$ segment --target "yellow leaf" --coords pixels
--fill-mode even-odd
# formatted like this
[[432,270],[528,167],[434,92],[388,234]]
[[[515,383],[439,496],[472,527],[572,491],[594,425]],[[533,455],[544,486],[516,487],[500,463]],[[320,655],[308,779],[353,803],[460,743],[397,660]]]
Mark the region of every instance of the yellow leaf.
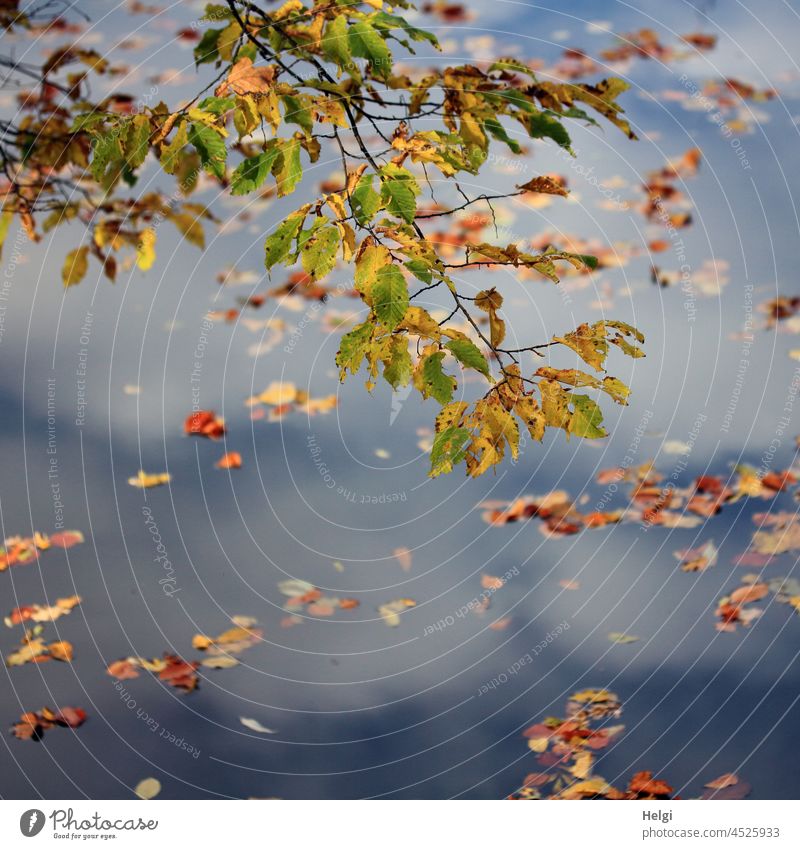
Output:
[[277,93],[271,88],[265,94],[258,98],[257,105],[259,112],[273,128],[273,132],[276,132],[281,123],[280,102]]
[[234,112],[234,124],[239,134],[240,138],[249,134],[260,124],[260,114],[255,99],[249,95],[241,96],[236,98],[236,108]]
[[161,791],[161,784],[156,778],[145,778],[136,785],[134,792],[141,799],[147,800],[155,798]]
[[62,269],[62,280],[65,287],[76,285],[84,278],[88,269],[88,254],[89,248],[85,245],[69,252],[66,257]]
[[33,639],[25,641],[22,647],[16,651],[6,656],[5,662],[9,667],[22,665],[46,653],[46,647],[43,640]]
[[355,261],[355,273],[354,278],[355,288],[369,301],[372,286],[376,279],[379,269],[391,263],[391,258],[387,249],[380,245],[366,244],[366,239],[362,244]]
[[448,428],[458,424],[468,406],[468,402],[458,401],[444,405],[436,417],[435,424],[435,429],[437,433],[447,430]]
[[149,270],[152,266],[156,257],[155,249],[156,237],[156,233],[154,229],[150,228],[139,234],[139,241],[137,245],[137,265],[140,270],[145,271]]
[[326,202],[336,215],[337,219],[342,220],[348,218],[348,214],[346,210],[344,199],[340,193],[330,194],[326,196]]
[[573,764],[570,769],[571,774],[578,779],[586,779],[591,773],[593,758],[591,752],[581,752],[575,756]]
[[514,406],[515,411],[525,424],[531,437],[536,440],[541,442],[544,436],[546,423],[545,416],[543,412],[534,398],[527,396],[523,396],[518,399]]
[[128,483],[132,486],[142,489],[150,488],[169,483],[172,476],[168,473],[160,473],[150,474],[146,473],[141,469],[136,476],[128,479]]
[[378,607],[378,612],[387,626],[392,627],[396,627],[400,625],[400,614],[407,608],[416,606],[416,602],[407,598],[401,598],[386,603]]
[[231,668],[240,664],[240,661],[235,657],[228,655],[219,655],[205,658],[201,661],[201,665],[208,668],[218,669]]
[[441,338],[441,329],[438,324],[425,309],[417,306],[410,306],[407,310],[403,319],[399,327],[406,330],[411,334],[427,339],[438,340]]
[[611,790],[611,786],[602,778],[599,777],[577,782],[566,788],[559,796],[564,799],[578,799],[590,796],[604,796]]
[[274,381],[258,396],[258,400],[262,403],[274,406],[280,406],[292,403],[297,399],[298,391],[296,387],[293,383],[287,382]]
[[561,337],[554,337],[554,341],[563,344],[572,349],[587,363],[599,371],[603,371],[603,364],[608,352],[608,346],[605,335],[605,328],[602,322],[598,322],[590,327],[587,323],[581,324],[576,330]]

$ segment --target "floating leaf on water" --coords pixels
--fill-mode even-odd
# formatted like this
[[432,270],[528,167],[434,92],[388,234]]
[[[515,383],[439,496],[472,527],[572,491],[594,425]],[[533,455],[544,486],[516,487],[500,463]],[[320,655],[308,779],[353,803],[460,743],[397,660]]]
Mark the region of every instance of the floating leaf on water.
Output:
[[151,777],[141,780],[136,786],[134,792],[140,799],[147,800],[155,798],[161,791],[161,783],[156,779]]

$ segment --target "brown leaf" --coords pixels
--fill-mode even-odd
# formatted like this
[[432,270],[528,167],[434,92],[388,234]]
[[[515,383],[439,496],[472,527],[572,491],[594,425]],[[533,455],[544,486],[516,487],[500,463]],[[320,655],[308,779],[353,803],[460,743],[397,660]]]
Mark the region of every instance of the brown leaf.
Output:
[[630,793],[636,794],[637,796],[654,797],[670,797],[673,792],[673,788],[662,780],[654,779],[652,771],[642,771],[635,774],[630,781],[628,789]]
[[538,176],[524,184],[516,186],[517,188],[526,191],[547,194],[553,194],[566,197],[569,193],[562,182],[549,176]]

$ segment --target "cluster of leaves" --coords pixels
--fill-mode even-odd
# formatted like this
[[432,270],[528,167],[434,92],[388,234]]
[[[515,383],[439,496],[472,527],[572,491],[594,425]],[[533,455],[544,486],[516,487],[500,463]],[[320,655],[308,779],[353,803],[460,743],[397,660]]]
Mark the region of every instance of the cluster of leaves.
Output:
[[[719,513],[726,504],[732,504],[746,498],[774,499],[776,495],[797,483],[798,478],[792,470],[766,472],[762,474],[745,465],[738,466],[728,480],[720,476],[702,475],[683,488],[671,482],[663,485],[664,477],[650,461],[634,467],[605,469],[598,474],[597,483],[605,487],[625,483],[629,485],[628,501],[624,506],[604,511],[581,512],[566,491],[555,491],[542,496],[523,496],[512,502],[492,502],[484,504],[483,519],[490,524],[500,526],[508,523],[536,518],[542,522],[541,529],[546,536],[559,536],[575,534],[587,528],[597,528],[621,522],[635,522],[672,528],[693,528]],[[683,571],[703,571],[716,561],[716,548],[705,545],[698,548],[676,552]],[[795,536],[788,533],[756,535],[756,547],[777,554],[795,545],[800,549],[800,532]]]
[[549,717],[523,731],[530,750],[535,753],[539,771],[529,774],[512,799],[535,799],[550,798],[579,800],[586,799],[672,799],[673,789],[665,782],[653,778],[652,773],[643,771],[635,774],[625,790],[618,789],[594,772],[595,754],[612,744],[624,732],[624,725],[609,725],[607,721],[620,717],[622,707],[618,697],[608,690],[592,688],[576,692],[567,700],[565,718]]
[[[624,724],[607,724],[621,715],[622,705],[617,696],[606,689],[590,688],[572,694],[567,701],[564,718],[548,717],[526,729],[522,734],[528,739],[528,747],[536,756],[538,770],[527,775],[522,784],[509,798],[515,800],[561,799],[582,800],[601,799],[610,800],[662,800],[678,798],[672,786],[649,770],[636,771],[624,788],[618,788],[594,772],[596,755],[617,741],[624,732]],[[743,799],[750,793],[750,785],[732,773],[726,773],[705,783],[701,799]]]
[[54,605],[25,605],[14,608],[4,620],[7,627],[12,627],[26,621],[31,621],[39,623],[51,622],[71,612],[81,601],[80,596],[74,595],[69,597],[58,598]]
[[[798,471],[796,467],[781,471],[758,472],[748,466],[738,465],[727,480],[721,476],[703,475],[696,478],[687,486],[662,485],[663,477],[649,462],[636,467],[605,469],[598,474],[596,482],[617,491],[621,482],[629,485],[628,501],[624,506],[583,514],[565,491],[554,491],[542,496],[524,496],[512,502],[489,502],[484,504],[483,520],[497,526],[535,518],[541,520],[540,529],[548,538],[572,535],[586,529],[633,521],[670,528],[695,528],[715,518],[725,506],[747,499],[759,499],[771,502],[782,493],[790,493],[797,499]],[[739,586],[719,598],[715,612],[717,631],[733,633],[741,626],[747,628],[765,613],[764,609],[755,604],[769,597],[768,603],[783,604],[800,614],[800,581],[790,575],[767,578],[762,572],[782,555],[800,552],[800,524],[796,513],[775,508],[770,512],[756,512],[752,516],[758,527],[747,550],[736,555],[732,561],[737,566],[758,568],[761,572],[744,575]],[[719,550],[712,539],[673,552],[682,572],[701,573],[718,565]],[[635,642],[640,638],[621,632],[608,634],[611,643],[624,644]],[[579,582],[565,581],[560,585],[567,590],[579,589]]]
[[[620,381],[571,369],[544,368],[524,375],[518,355],[561,343],[601,372],[609,342],[630,356],[641,356],[642,334],[622,322],[597,322],[529,348],[504,350],[503,296],[493,288],[469,296],[460,291],[453,271],[501,267],[532,271],[558,283],[557,262],[592,270],[595,258],[549,248],[535,254],[518,245],[466,244],[463,262],[445,262],[434,238],[424,230],[428,221],[496,196],[468,197],[457,181],[460,174],[478,175],[493,142],[503,144],[513,156],[525,152],[517,137],[551,141],[572,153],[566,119],[595,123],[597,114],[635,138],[616,98],[629,86],[616,77],[593,84],[543,81],[527,64],[504,58],[485,66],[433,67],[417,80],[395,71],[394,50],[439,49],[436,37],[395,13],[410,6],[405,0],[393,4],[290,0],[270,12],[251,2],[230,0],[206,6],[207,29],[195,49],[196,64],[214,66],[218,76],[202,93],[176,111],[162,103],[132,108],[130,99],[114,94],[97,103],[88,99],[85,70],[53,83],[59,69],[78,62],[94,73],[105,73],[108,64],[100,55],[74,47],[57,50],[42,69],[42,91],[24,101],[31,118],[15,137],[24,155],[5,159],[13,165],[3,202],[3,215],[19,214],[35,237],[34,211],[48,209],[44,230],[64,221],[81,220],[91,229],[91,240],[68,254],[63,271],[64,284],[73,286],[86,274],[90,256],[96,256],[109,278],[117,273],[113,254],[129,247],[128,261],[145,271],[154,263],[158,225],[169,219],[189,241],[203,247],[203,220],[212,219],[206,207],[185,201],[202,174],[238,195],[265,193],[288,196],[299,187],[307,163],[315,163],[328,141],[338,148],[345,176],[344,185],[289,213],[265,240],[265,267],[299,265],[312,284],[328,276],[340,262],[349,267],[369,315],[343,338],[337,359],[342,379],[366,365],[370,390],[379,374],[395,389],[409,384],[441,405],[430,474],[439,475],[463,460],[470,475],[479,475],[519,450],[519,418],[537,440],[549,426],[586,439],[605,436],[599,405],[577,388],[601,390],[623,405],[629,391]],[[156,190],[134,199],[119,196],[119,186],[133,186],[149,153],[178,184],[171,198]],[[419,204],[429,187],[429,168],[466,200],[460,206],[425,215]],[[454,401],[458,379],[444,370],[447,363],[478,372],[488,383],[488,392],[476,402]],[[413,299],[440,286],[448,290],[454,307],[450,318],[438,323]],[[542,176],[497,198],[532,192],[566,194],[561,186]],[[466,333],[449,320],[466,321]]]
[[14,536],[5,539],[0,549],[0,571],[4,571],[12,566],[29,563],[38,559],[39,552],[54,547],[66,549],[84,542],[83,534],[79,531],[63,531],[48,535],[36,532],[30,537]]
[[71,662],[73,657],[73,647],[71,643],[61,640],[48,643],[41,636],[44,629],[43,624],[37,624],[31,629],[25,631],[19,648],[5,657],[5,662],[7,667],[19,666],[29,662],[36,663],[42,663],[51,660],[56,660],[64,662]]
[[39,741],[46,731],[57,726],[71,728],[78,728],[86,719],[86,714],[83,709],[71,707],[63,707],[53,710],[44,706],[41,710],[28,712],[21,715],[19,721],[12,726],[12,732],[18,739]]
[[200,678],[197,670],[202,666],[213,669],[230,668],[239,664],[238,655],[262,641],[263,632],[251,616],[234,616],[231,621],[232,626],[214,638],[203,634],[196,634],[192,640],[192,647],[206,655],[201,661],[190,661],[171,653],[166,653],[160,658],[148,658],[137,656],[126,657],[113,662],[107,668],[107,674],[118,680],[134,679],[140,677],[141,669],[149,672],[166,685],[185,692],[192,692],[199,686]]
[[192,692],[199,685],[199,677],[196,671],[199,666],[199,662],[189,662],[173,654],[165,653],[162,658],[148,659],[140,657],[130,657],[113,662],[107,667],[107,673],[118,680],[122,680],[139,677],[140,668],[150,672],[167,685],[186,692]]

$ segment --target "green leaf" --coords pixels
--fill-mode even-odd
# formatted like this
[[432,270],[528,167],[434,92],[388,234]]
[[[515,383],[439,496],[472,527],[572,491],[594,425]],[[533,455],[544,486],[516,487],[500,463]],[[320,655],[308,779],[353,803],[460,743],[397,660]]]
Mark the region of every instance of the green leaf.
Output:
[[348,370],[353,374],[357,373],[371,343],[374,326],[369,320],[354,328],[342,337],[339,350],[336,356],[336,363],[340,370],[340,380],[344,381]]
[[483,374],[488,378],[490,374],[489,365],[485,357],[473,342],[468,339],[454,339],[445,345],[445,346],[456,358],[464,367],[471,368]]
[[341,71],[348,71],[353,72],[354,66],[347,30],[347,21],[345,15],[339,15],[327,23],[321,43],[323,54],[326,60],[337,65]]
[[391,53],[383,37],[370,23],[365,20],[351,22],[348,33],[349,45],[353,55],[367,60],[369,69],[374,76],[385,79],[390,75],[392,60]]
[[416,213],[416,197],[405,181],[394,180],[382,183],[382,197],[388,211],[401,218],[408,223],[413,223]]
[[302,177],[303,171],[300,158],[300,143],[298,139],[281,140],[280,154],[273,167],[273,171],[276,181],[278,196],[283,197],[293,192]]
[[381,184],[381,198],[387,210],[407,223],[413,223],[416,213],[416,197],[420,191],[418,183],[411,173],[405,169],[392,165],[387,165],[383,170],[384,179]]
[[311,134],[313,127],[313,120],[311,112],[306,103],[298,97],[291,95],[284,95],[281,99],[284,105],[285,111],[284,121],[288,123],[293,123],[299,125],[307,135]]
[[203,124],[197,123],[191,123],[189,130],[189,140],[199,154],[203,167],[214,176],[221,180],[225,178],[225,166],[227,155],[227,151],[224,140],[214,129]]
[[333,268],[336,262],[336,254],[341,238],[339,230],[333,224],[319,228],[310,239],[304,243],[301,252],[301,263],[304,270],[314,279],[320,279],[326,276]]
[[442,474],[451,472],[454,466],[461,462],[465,456],[465,446],[471,435],[469,431],[463,427],[451,426],[436,434],[431,452],[431,468],[429,474],[432,478]]
[[132,169],[138,168],[144,161],[149,150],[149,141],[151,130],[148,115],[140,114],[135,116],[129,124],[125,142],[125,157],[127,165]]
[[418,259],[407,260],[405,264],[406,268],[419,280],[429,285],[432,283],[433,277],[432,269],[426,261]]
[[297,237],[306,215],[293,214],[280,224],[275,231],[265,240],[265,265],[268,271],[275,265],[284,260],[289,254],[292,241]]
[[407,286],[404,276],[398,267],[394,265],[385,265],[378,270],[371,291],[373,309],[379,320],[390,330],[394,330],[401,322],[409,305],[409,295]]
[[212,29],[206,31],[198,44],[194,47],[194,57],[196,65],[207,63],[214,62],[219,58],[218,47],[218,41],[223,29]]
[[351,210],[358,223],[363,225],[371,221],[381,206],[381,200],[379,195],[373,188],[374,173],[363,174],[356,187],[351,194],[350,199]]
[[93,129],[95,125],[106,120],[108,116],[107,113],[99,111],[93,111],[76,115],[73,120],[70,130],[72,132],[88,131]]
[[231,194],[236,196],[248,194],[258,189],[263,183],[271,171],[279,152],[277,146],[272,148],[253,157],[248,158],[238,165],[231,177]]
[[525,114],[519,118],[525,125],[531,138],[550,138],[567,151],[571,152],[571,139],[563,125],[557,118],[542,112]]
[[387,355],[383,358],[384,366],[383,376],[395,390],[400,386],[406,386],[410,382],[412,371],[412,361],[408,346],[408,337],[404,334],[398,334],[390,338]]
[[421,368],[419,368],[416,383],[425,398],[432,397],[443,405],[448,403],[452,400],[452,396],[457,384],[453,377],[444,373],[442,369],[442,364],[445,357],[445,351],[437,351],[425,356],[421,362]]
[[228,97],[209,96],[197,104],[197,108],[217,116],[221,116],[235,107],[235,99]]
[[567,432],[576,436],[584,438],[601,438],[607,436],[607,432],[601,427],[603,416],[599,406],[587,395],[573,395],[571,399],[574,411],[567,427]]
[[92,175],[97,182],[102,182],[110,163],[119,160],[124,155],[120,139],[121,131],[119,125],[108,130],[104,130],[101,135],[95,137],[93,143],[93,155],[90,167]]
[[383,11],[379,11],[371,16],[370,20],[381,29],[388,31],[394,28],[399,29],[403,29],[412,40],[420,42],[424,41],[428,42],[438,49],[439,45],[437,37],[432,33],[428,31],[420,29],[411,25],[403,18],[399,16],[387,13]]
[[522,149],[518,142],[509,136],[506,130],[498,120],[494,118],[487,118],[484,122],[485,129],[489,131],[493,137],[503,142],[516,154],[520,154]]

